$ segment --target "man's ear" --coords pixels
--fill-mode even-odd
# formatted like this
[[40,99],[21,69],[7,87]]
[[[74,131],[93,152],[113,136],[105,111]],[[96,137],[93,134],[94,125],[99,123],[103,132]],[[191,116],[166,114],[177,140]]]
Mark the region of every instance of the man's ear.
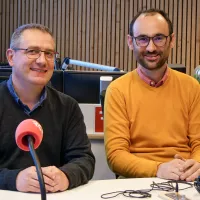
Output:
[[133,37],[129,35],[127,35],[127,43],[129,47],[130,50],[133,50],[133,38],[132,40]]
[[7,48],[6,55],[7,59],[10,66],[13,66],[14,64],[13,60],[14,54],[14,50],[9,48],[8,50]]
[[174,47],[176,38],[174,33],[172,33],[171,36],[170,47],[173,48]]

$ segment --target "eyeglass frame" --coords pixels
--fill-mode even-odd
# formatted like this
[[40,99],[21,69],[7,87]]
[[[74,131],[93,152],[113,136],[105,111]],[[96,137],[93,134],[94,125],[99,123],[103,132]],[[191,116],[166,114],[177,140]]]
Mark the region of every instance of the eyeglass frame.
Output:
[[[12,48],[12,50],[16,51],[20,50],[24,50],[26,55],[29,59],[37,59],[41,56],[41,52],[44,52],[45,58],[48,60],[54,60],[59,53],[55,51],[47,51],[42,50],[38,49],[26,48]],[[30,50],[39,51],[38,57],[32,58],[30,58],[27,54],[28,52],[26,51]],[[50,58],[47,57],[45,53],[49,53],[52,52],[54,55],[54,57]]]
[[[152,37],[150,37],[146,35],[140,35],[136,37],[132,36],[132,37],[135,41],[136,45],[139,47],[147,47],[152,39],[153,44],[157,47],[161,47],[165,46],[166,42],[167,42],[167,38],[173,34],[171,34],[167,35],[167,36],[163,34],[158,34]],[[147,37],[149,40],[147,44],[148,45],[143,46],[139,46],[136,40],[138,38],[142,36]],[[161,46],[156,45],[154,42],[153,38],[157,37],[158,36],[162,36],[166,38],[164,39],[166,39],[164,44]]]

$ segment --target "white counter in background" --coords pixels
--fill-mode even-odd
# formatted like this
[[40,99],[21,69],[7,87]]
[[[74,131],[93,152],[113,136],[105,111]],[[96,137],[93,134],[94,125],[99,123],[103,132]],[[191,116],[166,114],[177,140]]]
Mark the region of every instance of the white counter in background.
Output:
[[103,116],[102,109],[100,104],[79,104],[80,107],[83,113],[84,117],[84,121],[86,125],[86,128],[88,136],[91,139],[103,139]]

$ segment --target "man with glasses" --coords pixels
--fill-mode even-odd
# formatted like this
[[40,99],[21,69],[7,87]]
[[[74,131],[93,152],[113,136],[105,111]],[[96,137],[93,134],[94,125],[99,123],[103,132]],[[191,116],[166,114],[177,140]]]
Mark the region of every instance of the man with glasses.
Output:
[[130,25],[130,32],[127,38],[129,48],[133,51],[138,63],[137,69],[130,72],[111,83],[106,91],[106,95],[104,111],[105,118],[104,119],[105,145],[108,162],[110,167],[115,173],[124,177],[158,177],[168,179],[192,181],[200,175],[200,90],[198,82],[193,78],[187,75],[171,69],[167,66],[167,62],[170,52],[174,45],[175,37],[172,24],[165,12],[155,9],[151,9],[139,13],[135,16]]
[[0,189],[11,190],[16,190],[24,192],[40,192],[39,182],[37,176],[35,168],[29,152],[24,152],[17,147],[15,140],[15,131],[19,123],[24,120],[29,118],[34,119],[41,124],[44,132],[43,139],[40,147],[36,150],[41,163],[45,186],[47,192],[52,192],[63,191],[87,183],[92,177],[94,172],[95,160],[93,153],[91,151],[91,145],[86,133],[86,128],[83,120],[83,116],[77,102],[68,96],[59,92],[47,85],[53,74],[55,57],[57,53],[55,50],[55,42],[52,34],[48,28],[42,25],[36,24],[26,24],[16,29],[12,36],[11,40],[10,47],[7,51],[7,58],[9,63],[12,68],[12,74],[9,80],[0,84],[0,179]]

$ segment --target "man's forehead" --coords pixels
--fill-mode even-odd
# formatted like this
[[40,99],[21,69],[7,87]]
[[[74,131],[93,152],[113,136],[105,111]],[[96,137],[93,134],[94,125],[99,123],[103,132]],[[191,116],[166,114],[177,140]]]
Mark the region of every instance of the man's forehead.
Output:
[[21,35],[20,41],[21,45],[23,43],[27,43],[29,45],[35,46],[46,45],[51,46],[53,49],[55,45],[55,43],[53,38],[49,33],[34,29],[33,30],[31,29],[32,30],[27,30],[23,31]]
[[168,24],[164,17],[161,15],[157,13],[153,14],[141,14],[136,20],[133,27],[133,33],[136,34],[146,34],[150,36],[152,36],[159,33],[167,34],[169,33],[169,29]]
[[37,29],[27,29],[23,31],[22,34],[22,35],[27,36],[34,34],[36,34],[47,35],[53,39],[51,35],[47,32]]

